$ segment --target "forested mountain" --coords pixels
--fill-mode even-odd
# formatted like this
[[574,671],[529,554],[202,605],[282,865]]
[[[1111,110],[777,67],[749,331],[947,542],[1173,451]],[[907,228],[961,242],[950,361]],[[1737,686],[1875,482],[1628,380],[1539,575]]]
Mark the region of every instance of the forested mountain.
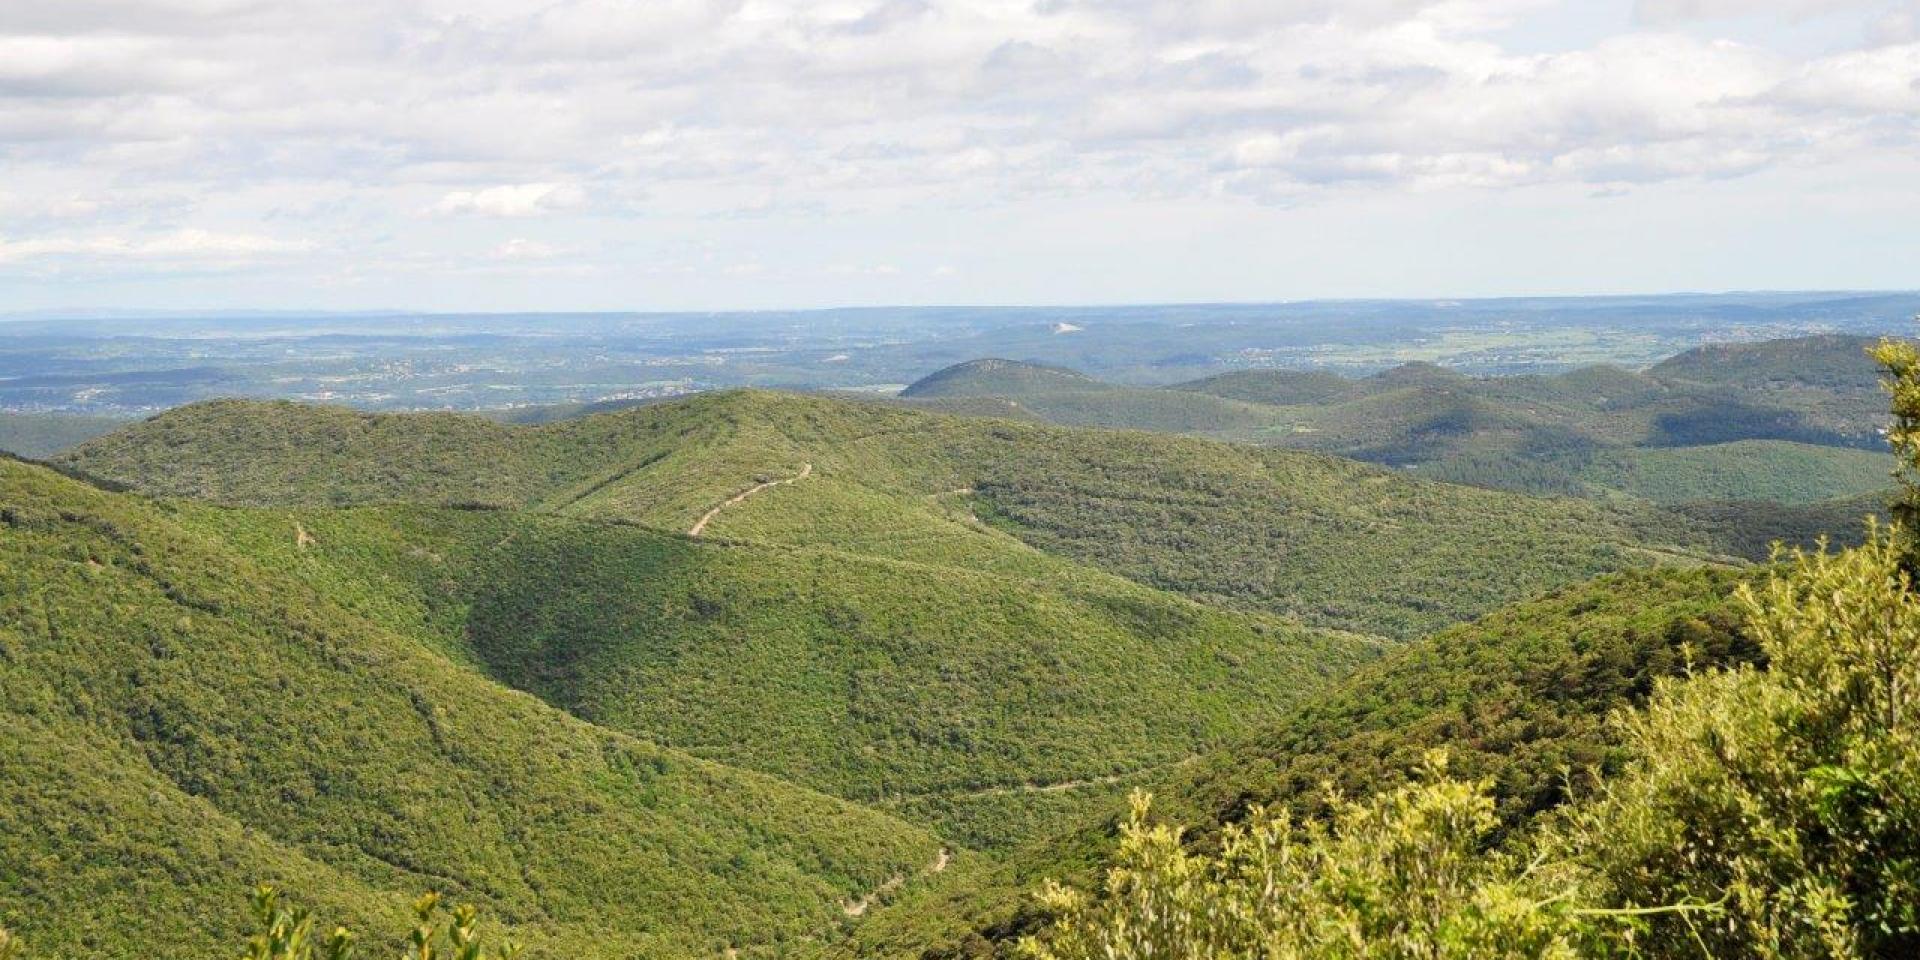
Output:
[[220,403],[181,408],[71,451],[63,464],[150,492],[253,505],[495,504],[566,516],[689,531],[716,504],[754,484],[798,477],[711,517],[702,534],[1028,577],[1057,576],[1063,558],[1101,567],[1145,585],[1346,630],[1402,637],[1476,615],[1534,592],[1612,570],[1661,562],[1698,563],[1725,558],[1712,528],[1654,508],[1517,496],[1427,481],[1330,457],[1140,433],[1117,433],[955,417],[799,395],[731,391],[533,427],[515,427],[454,415],[377,415],[285,404]]
[[1353,380],[1323,371],[1243,370],[1160,389],[1103,384],[1049,368],[1045,376],[1020,375],[1011,361],[996,361],[992,377],[964,365],[939,372],[902,394],[909,403],[922,403],[930,391],[950,403],[961,397],[1001,399],[1036,417],[1060,423],[1167,431],[1333,453],[1422,472],[1438,479],[1512,490],[1589,497],[1635,497],[1670,503],[1732,499],[1801,504],[1884,489],[1891,466],[1880,432],[1886,416],[1873,365],[1864,352],[1875,340],[1853,336],[1818,337],[1699,347],[1638,372],[1612,366],[1584,367],[1553,375],[1471,377],[1428,363],[1412,363]]
[[500,685],[404,631],[206,530],[192,511],[99,490],[37,466],[0,460],[0,894],[4,923],[50,956],[148,957],[229,955],[247,923],[244,893],[257,882],[276,882],[340,921],[398,933],[405,904],[424,887],[476,902],[546,956],[776,954],[779,943],[822,934],[844,920],[842,904],[935,860],[940,844],[929,832],[890,816],[585,722]]
[[126,424],[128,420],[119,417],[66,414],[47,414],[0,412],[0,452],[28,458],[44,458],[89,439],[112,431]]
[[[1729,571],[1667,569],[1616,575],[1564,589],[1408,645],[1304,702],[1253,736],[1144,781],[1168,820],[1198,827],[1192,838],[1203,846],[1216,842],[1221,825],[1239,821],[1255,804],[1280,805],[1305,815],[1324,813],[1331,787],[1348,797],[1363,797],[1407,782],[1428,749],[1447,747],[1455,774],[1489,780],[1506,830],[1520,829],[1564,799],[1565,775],[1615,770],[1624,758],[1607,716],[1619,707],[1645,701],[1656,678],[1754,659],[1757,650],[1742,630],[1730,594],[1743,575]],[[1105,816],[1048,843],[1029,846],[993,867],[941,878],[862,925],[850,940],[829,951],[836,956],[905,956],[908,944],[928,944],[927,957],[1011,955],[1013,938],[1040,922],[1031,893],[1044,877],[1071,877],[1085,883],[1113,852],[1113,830],[1124,809],[1114,802]]]
[[[898,403],[737,390],[520,424],[456,414],[376,414],[275,402],[219,401],[178,408],[69,450],[53,469],[9,461],[0,495],[7,618],[0,625],[8,739],[0,779],[16,818],[1,853],[0,922],[53,950],[122,957],[158,942],[197,954],[241,929],[243,888],[264,879],[354,925],[394,930],[407,893],[430,886],[475,903],[545,956],[912,956],[1001,949],[1036,920],[1028,894],[1042,876],[1079,876],[1105,855],[1123,792],[1151,784],[1169,811],[1215,830],[1256,801],[1301,805],[1324,777],[1358,793],[1398,783],[1422,748],[1451,744],[1465,773],[1491,777],[1511,828],[1555,803],[1559,767],[1619,762],[1601,717],[1689,663],[1751,658],[1723,599],[1764,535],[1853,520],[1808,504],[1804,514],[1545,497],[1459,486],[1320,453],[909,409]],[[1712,485],[1711,468],[1672,463],[1644,484]],[[61,913],[57,905],[112,887],[91,912]],[[120,930],[105,920],[151,905],[151,919]],[[1418,367],[1395,377],[1430,384],[1456,375]]]

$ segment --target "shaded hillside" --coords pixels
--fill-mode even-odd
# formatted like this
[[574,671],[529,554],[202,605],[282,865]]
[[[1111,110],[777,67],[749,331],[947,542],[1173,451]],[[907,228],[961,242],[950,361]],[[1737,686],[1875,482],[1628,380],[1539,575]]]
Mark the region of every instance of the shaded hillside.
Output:
[[61,414],[0,413],[0,452],[36,459],[48,457],[65,449],[124,426],[128,420],[117,417]]
[[980,413],[956,406],[962,402],[1001,402],[1029,417],[1068,426],[1117,427],[1204,434],[1258,428],[1266,422],[1266,412],[1233,399],[1157,388],[1126,386],[1103,382],[1076,371],[1008,360],[991,359],[965,362],[937,371],[908,386],[898,398],[913,407],[960,413]]
[[1236,371],[1175,385],[1171,389],[1204,394],[1247,402],[1283,406],[1325,402],[1349,393],[1354,387],[1354,380],[1332,372],[1273,369]]
[[1829,499],[1805,504],[1779,504],[1754,501],[1699,501],[1682,504],[1677,511],[1712,530],[1719,548],[1743,556],[1759,558],[1767,557],[1773,544],[1811,549],[1824,541],[1835,547],[1861,543],[1864,520],[1871,515],[1884,520],[1890,515],[1890,507],[1897,495],[1893,489],[1873,493]]
[[[1210,846],[1221,824],[1239,820],[1253,803],[1279,805],[1311,817],[1324,811],[1327,783],[1350,796],[1362,796],[1406,782],[1428,749],[1446,747],[1459,776],[1491,779],[1504,829],[1524,829],[1539,812],[1563,801],[1563,773],[1615,769],[1624,758],[1606,717],[1620,707],[1644,701],[1656,677],[1681,675],[1687,668],[1749,660],[1756,656],[1729,598],[1738,576],[1728,572],[1663,570],[1610,576],[1520,604],[1398,650],[1300,707],[1258,735],[1151,780],[1157,816],[1199,827],[1191,842]],[[859,925],[849,940],[822,951],[825,957],[947,957],[1012,956],[1012,941],[1042,921],[1031,895],[1043,879],[1067,877],[1085,883],[1111,854],[1119,804],[1074,832],[1025,850],[1003,863],[946,876]]]
[[371,930],[400,930],[399,911],[426,887],[475,902],[546,956],[712,955],[732,946],[761,957],[842,922],[842,903],[934,858],[937,842],[906,823],[758,774],[739,771],[583,722],[488,680],[411,637],[250,556],[172,508],[94,489],[39,467],[0,461],[0,919],[50,956],[214,956],[239,941],[247,889],[271,880],[335,920]]
[[[1152,587],[1366,633],[1407,637],[1595,573],[1661,562],[1695,563],[1711,555],[1709,533],[1652,510],[1518,496],[1426,482],[1328,457],[1139,433],[1114,433],[932,415],[890,407],[781,394],[740,392],[705,396],[537,427],[512,428],[437,415],[372,417],[322,409],[267,436],[249,424],[244,403],[188,407],[79,448],[63,462],[159,493],[210,492],[219,499],[256,503],[505,501],[569,516],[630,521],[684,531],[715,504],[756,484],[811,469],[807,481],[779,487],[713,517],[705,535],[848,551],[868,556],[1031,576],[1054,575],[1053,557],[1089,562]],[[267,416],[297,420],[309,408],[268,404]],[[310,443],[284,444],[281,436],[310,436]]]
[[1687,447],[1604,451],[1578,464],[1580,479],[1596,488],[1617,491],[1661,503],[1678,504],[1715,499],[1766,501],[1783,504],[1803,505],[1890,487],[1895,461],[1891,453],[1823,447],[1784,441],[1756,440]]
[[1745,388],[1775,389],[1793,387],[1862,392],[1877,390],[1881,373],[1865,356],[1867,350],[1879,342],[1879,338],[1848,335],[1818,335],[1805,337],[1755,342],[1714,344],[1688,350],[1651,367],[1646,373],[1658,379],[1716,383]]
[[970,361],[945,368],[908,386],[899,396],[917,399],[988,396],[1018,397],[1029,394],[1068,391],[1117,389],[1089,376],[1069,369],[1002,359],[988,358]]
[[1649,565],[1711,563],[1717,552],[1711,531],[1663,512],[1577,500],[1537,498],[1424,481],[1348,461],[1289,452],[1132,435],[1091,450],[1054,444],[1044,468],[1000,475],[979,488],[990,521],[1047,551],[1083,560],[1149,584],[1225,603],[1285,613],[1306,621],[1409,639],[1550,588],[1613,570]]
[[[1099,780],[1169,763],[1242,733],[1375,654],[1375,644],[1266,617],[1227,613],[1033,554],[1027,571],[1000,573],[772,543],[708,543],[637,527],[512,512],[385,508],[348,510],[195,511],[196,521],[344,602],[583,718],[734,765],[773,773],[842,797],[900,810],[971,846],[998,846],[1045,828],[1068,810],[1034,818],[998,799],[1056,785]],[[1115,696],[1131,704],[1123,714],[1108,709]]]
[[1873,363],[1863,354],[1868,338],[1825,336],[1693,349],[1641,373],[1603,364],[1552,375],[1474,377],[1422,362],[1351,380],[1322,371],[1241,370],[1163,389],[1100,384],[1047,368],[1048,376],[974,378],[954,369],[934,374],[950,404],[970,389],[973,402],[1015,404],[1026,414],[1061,424],[1142,429],[1313,450],[1411,469],[1448,481],[1532,493],[1588,497],[1639,497],[1662,502],[1750,499],[1792,504],[1884,488],[1886,471],[1863,454],[1883,455],[1884,404]]

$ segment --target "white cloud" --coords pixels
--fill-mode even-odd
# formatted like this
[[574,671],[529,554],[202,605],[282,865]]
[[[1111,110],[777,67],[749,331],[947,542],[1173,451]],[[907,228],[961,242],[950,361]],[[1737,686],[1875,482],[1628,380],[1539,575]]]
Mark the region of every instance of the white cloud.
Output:
[[1666,24],[1693,20],[1768,15],[1782,15],[1794,18],[1802,18],[1885,6],[1883,0],[1637,0],[1634,9],[1636,19],[1643,22]]
[[434,212],[445,214],[475,214],[499,217],[527,217],[577,208],[586,202],[586,193],[578,184],[538,182],[495,186],[476,190],[458,190],[447,193],[433,207]]
[[314,248],[311,243],[247,234],[219,233],[190,228],[150,236],[132,237],[119,235],[60,236],[17,239],[0,238],[0,263],[41,258],[72,257],[137,260],[243,262],[267,257],[305,252]]
[[491,260],[550,260],[564,255],[567,251],[563,248],[550,244],[525,238],[512,238],[492,248],[488,255]]
[[[929,236],[954,211],[1029,209],[1041,203],[1208,204],[1250,198],[1296,206],[1439,192],[1562,188],[1582,194],[1663,183],[1700,184],[1774,171],[1885,162],[1920,153],[1920,47],[1913,0],[1636,0],[1633,21],[1605,36],[1532,49],[1516,38],[1538,22],[1578,21],[1573,3],[1539,0],[844,0],[394,0],[365,4],[318,0],[68,0],[0,4],[0,162],[8,172],[0,229],[44,238],[86,223],[99,232],[59,256],[124,260],[187,223],[221,224],[234,236],[265,234],[267,221],[298,218],[317,258],[378,247],[400,264],[446,264],[474,243],[449,217],[564,218],[593,251],[646,249],[674,229],[718,237],[748,219],[844,230],[851,237],[820,259],[778,259],[762,247],[726,250],[725,261],[766,264],[764,279],[819,273],[818,262],[875,263],[894,257],[903,237],[857,239],[862,218],[900,214]],[[1716,33],[1723,18],[1772,20],[1783,33],[1814,17],[1840,41],[1811,49]],[[491,250],[494,260],[539,259],[544,244],[523,238]],[[974,283],[983,269],[963,251],[938,250],[926,262],[962,258]]]

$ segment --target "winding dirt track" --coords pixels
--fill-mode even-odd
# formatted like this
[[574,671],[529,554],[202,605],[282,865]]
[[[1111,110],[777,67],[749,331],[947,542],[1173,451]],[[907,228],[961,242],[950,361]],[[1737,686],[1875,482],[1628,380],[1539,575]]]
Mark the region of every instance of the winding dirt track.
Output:
[[722,510],[740,503],[753,496],[771,488],[796,482],[809,476],[813,468],[810,462],[804,464],[799,473],[792,477],[758,484],[734,496],[709,510],[694,523],[686,533],[691,537],[700,537],[707,526]]
[[[862,917],[877,899],[897,889],[905,883],[908,878],[904,875],[896,875],[883,883],[871,892],[855,900],[845,903],[842,908],[845,915],[850,918]],[[943,872],[950,862],[950,850],[942,848],[932,863],[922,870],[922,875],[934,875]]]

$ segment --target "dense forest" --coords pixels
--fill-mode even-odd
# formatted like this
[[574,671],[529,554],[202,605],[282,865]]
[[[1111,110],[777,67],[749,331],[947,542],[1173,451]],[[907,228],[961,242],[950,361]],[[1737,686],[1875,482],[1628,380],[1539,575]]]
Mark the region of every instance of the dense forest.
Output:
[[[341,957],[340,924],[376,954],[430,941],[451,955],[837,957],[1410,956],[1749,955],[1893,956],[1912,944],[1913,754],[1905,720],[1913,666],[1905,539],[1864,532],[1880,495],[1860,492],[1888,455],[1774,438],[1594,449],[1582,467],[1615,491],[1551,496],[1443,482],[1430,471],[1265,445],[1003,418],[991,398],[941,399],[959,373],[901,403],[744,390],[518,420],[225,400],[182,407],[69,448],[50,464],[0,461],[0,923],[31,955]],[[1322,402],[1356,380],[1222,377],[1208,403]],[[1117,390],[1065,371],[998,364],[964,370],[1018,389]],[[1753,391],[1853,390],[1848,366],[1794,368]],[[1679,364],[1694,385],[1736,379],[1766,359],[1737,352]],[[1807,543],[1829,532],[1855,548],[1764,565],[1773,540]],[[1383,374],[1392,391],[1469,380],[1435,367]],[[1549,386],[1559,395],[1620,389],[1615,373],[1581,371]],[[1916,399],[1896,390],[1894,445],[1909,456]],[[1897,374],[1920,365],[1894,347],[1883,358]]]
[[954,412],[993,412],[982,404],[995,399],[1026,415],[1059,423],[1185,433],[1265,445],[1316,450],[1398,467],[1447,481],[1532,493],[1663,502],[1743,500],[1798,504],[1884,490],[1892,464],[1877,433],[1885,414],[1874,366],[1865,354],[1870,338],[1833,335],[1694,348],[1639,372],[1605,364],[1550,374],[1471,376],[1427,362],[1409,363],[1355,379],[1322,370],[1244,369],[1159,389],[1103,383],[1072,371],[999,360],[974,361],[936,372],[905,390],[902,403]]

